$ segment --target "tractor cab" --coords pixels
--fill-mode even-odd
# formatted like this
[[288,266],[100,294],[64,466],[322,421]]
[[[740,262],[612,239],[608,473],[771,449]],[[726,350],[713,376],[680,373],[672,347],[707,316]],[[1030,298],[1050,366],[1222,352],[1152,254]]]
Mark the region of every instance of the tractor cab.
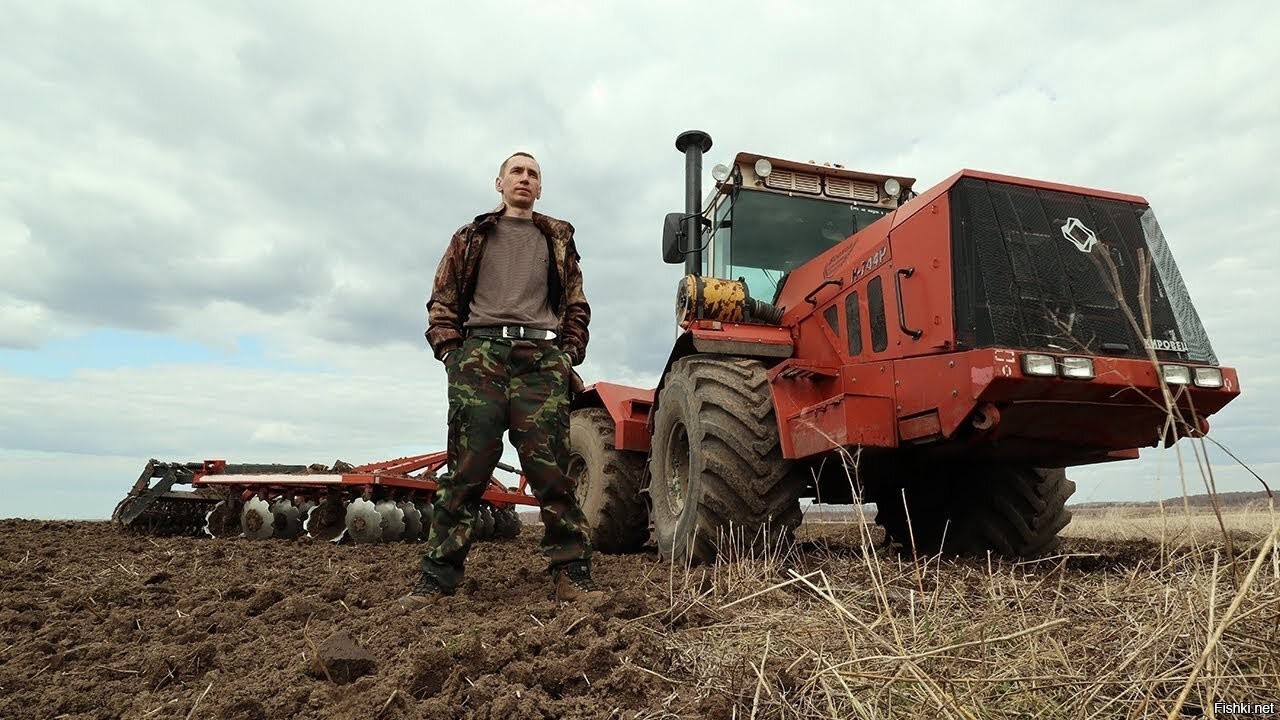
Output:
[[[911,198],[914,179],[852,171],[840,165],[797,162],[745,152],[737,154],[731,165],[717,164],[712,171],[716,188],[706,197],[699,221],[699,240],[695,245],[685,242],[684,215],[672,214],[664,234],[664,259],[671,263],[685,262],[690,273],[713,278],[744,279],[755,297],[774,298],[786,273],[855,234]],[[686,256],[693,251],[699,255],[697,264],[686,262]]]

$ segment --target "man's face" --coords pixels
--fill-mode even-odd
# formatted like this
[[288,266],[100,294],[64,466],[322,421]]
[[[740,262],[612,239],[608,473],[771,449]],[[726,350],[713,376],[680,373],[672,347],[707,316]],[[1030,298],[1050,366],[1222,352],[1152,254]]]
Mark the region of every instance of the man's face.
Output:
[[505,168],[495,182],[495,186],[507,206],[524,209],[531,209],[535,201],[541,197],[541,177],[539,165],[533,158],[517,155],[507,161]]

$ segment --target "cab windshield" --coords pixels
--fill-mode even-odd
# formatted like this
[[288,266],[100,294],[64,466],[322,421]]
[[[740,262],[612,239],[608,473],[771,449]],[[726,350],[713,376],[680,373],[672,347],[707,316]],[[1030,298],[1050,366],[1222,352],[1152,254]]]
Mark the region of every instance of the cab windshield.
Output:
[[890,210],[841,202],[743,189],[735,200],[725,199],[715,214],[715,234],[708,246],[704,272],[716,277],[735,279],[741,277],[745,279],[753,297],[766,300],[775,296],[778,284],[783,275],[871,224]]

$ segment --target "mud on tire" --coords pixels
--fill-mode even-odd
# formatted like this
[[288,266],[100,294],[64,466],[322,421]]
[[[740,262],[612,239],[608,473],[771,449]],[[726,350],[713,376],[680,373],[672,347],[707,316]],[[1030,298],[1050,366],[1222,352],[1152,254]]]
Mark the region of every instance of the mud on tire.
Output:
[[570,419],[570,445],[569,476],[576,482],[576,497],[589,525],[588,533],[594,550],[606,553],[624,553],[638,551],[648,540],[647,510],[640,491],[645,474],[645,458],[641,453],[615,450],[615,423],[605,408],[585,408],[572,412]]
[[[915,474],[904,484],[880,488],[873,498],[877,504],[876,522],[884,528],[889,539],[907,548],[914,542],[916,551],[923,553],[945,552],[966,555],[982,555],[989,551],[1008,558],[1033,558],[1053,553],[1060,545],[1059,532],[1070,522],[1071,514],[1064,505],[1076,488],[1063,469],[1046,469],[1006,463],[988,462],[946,475],[940,470]],[[904,491],[911,524],[903,508]]]
[[782,457],[771,393],[763,364],[759,360],[695,354],[675,362],[667,375],[655,415],[648,490],[659,555],[675,562],[714,560],[720,535],[731,528],[753,547],[790,535],[801,519],[798,498],[805,485],[804,478]]

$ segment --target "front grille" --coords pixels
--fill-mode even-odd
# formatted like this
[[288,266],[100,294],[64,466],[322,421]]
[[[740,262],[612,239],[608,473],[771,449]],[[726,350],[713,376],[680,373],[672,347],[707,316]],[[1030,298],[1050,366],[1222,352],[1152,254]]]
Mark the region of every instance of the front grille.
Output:
[[[1145,358],[1148,345],[1156,348],[1160,355],[1198,362],[1217,363],[1209,341],[1150,208],[1134,203],[963,177],[950,191],[958,343],[970,347],[996,346]],[[1150,336],[1144,331],[1139,272],[1144,263],[1149,269]]]
[[817,194],[821,193],[821,179],[819,175],[793,172],[789,170],[781,170],[775,168],[765,180],[766,187],[782,190]]
[[824,179],[825,187],[825,195],[832,197],[845,198],[871,202],[879,202],[878,187],[873,183],[869,182],[852,180],[847,178],[828,177]]

